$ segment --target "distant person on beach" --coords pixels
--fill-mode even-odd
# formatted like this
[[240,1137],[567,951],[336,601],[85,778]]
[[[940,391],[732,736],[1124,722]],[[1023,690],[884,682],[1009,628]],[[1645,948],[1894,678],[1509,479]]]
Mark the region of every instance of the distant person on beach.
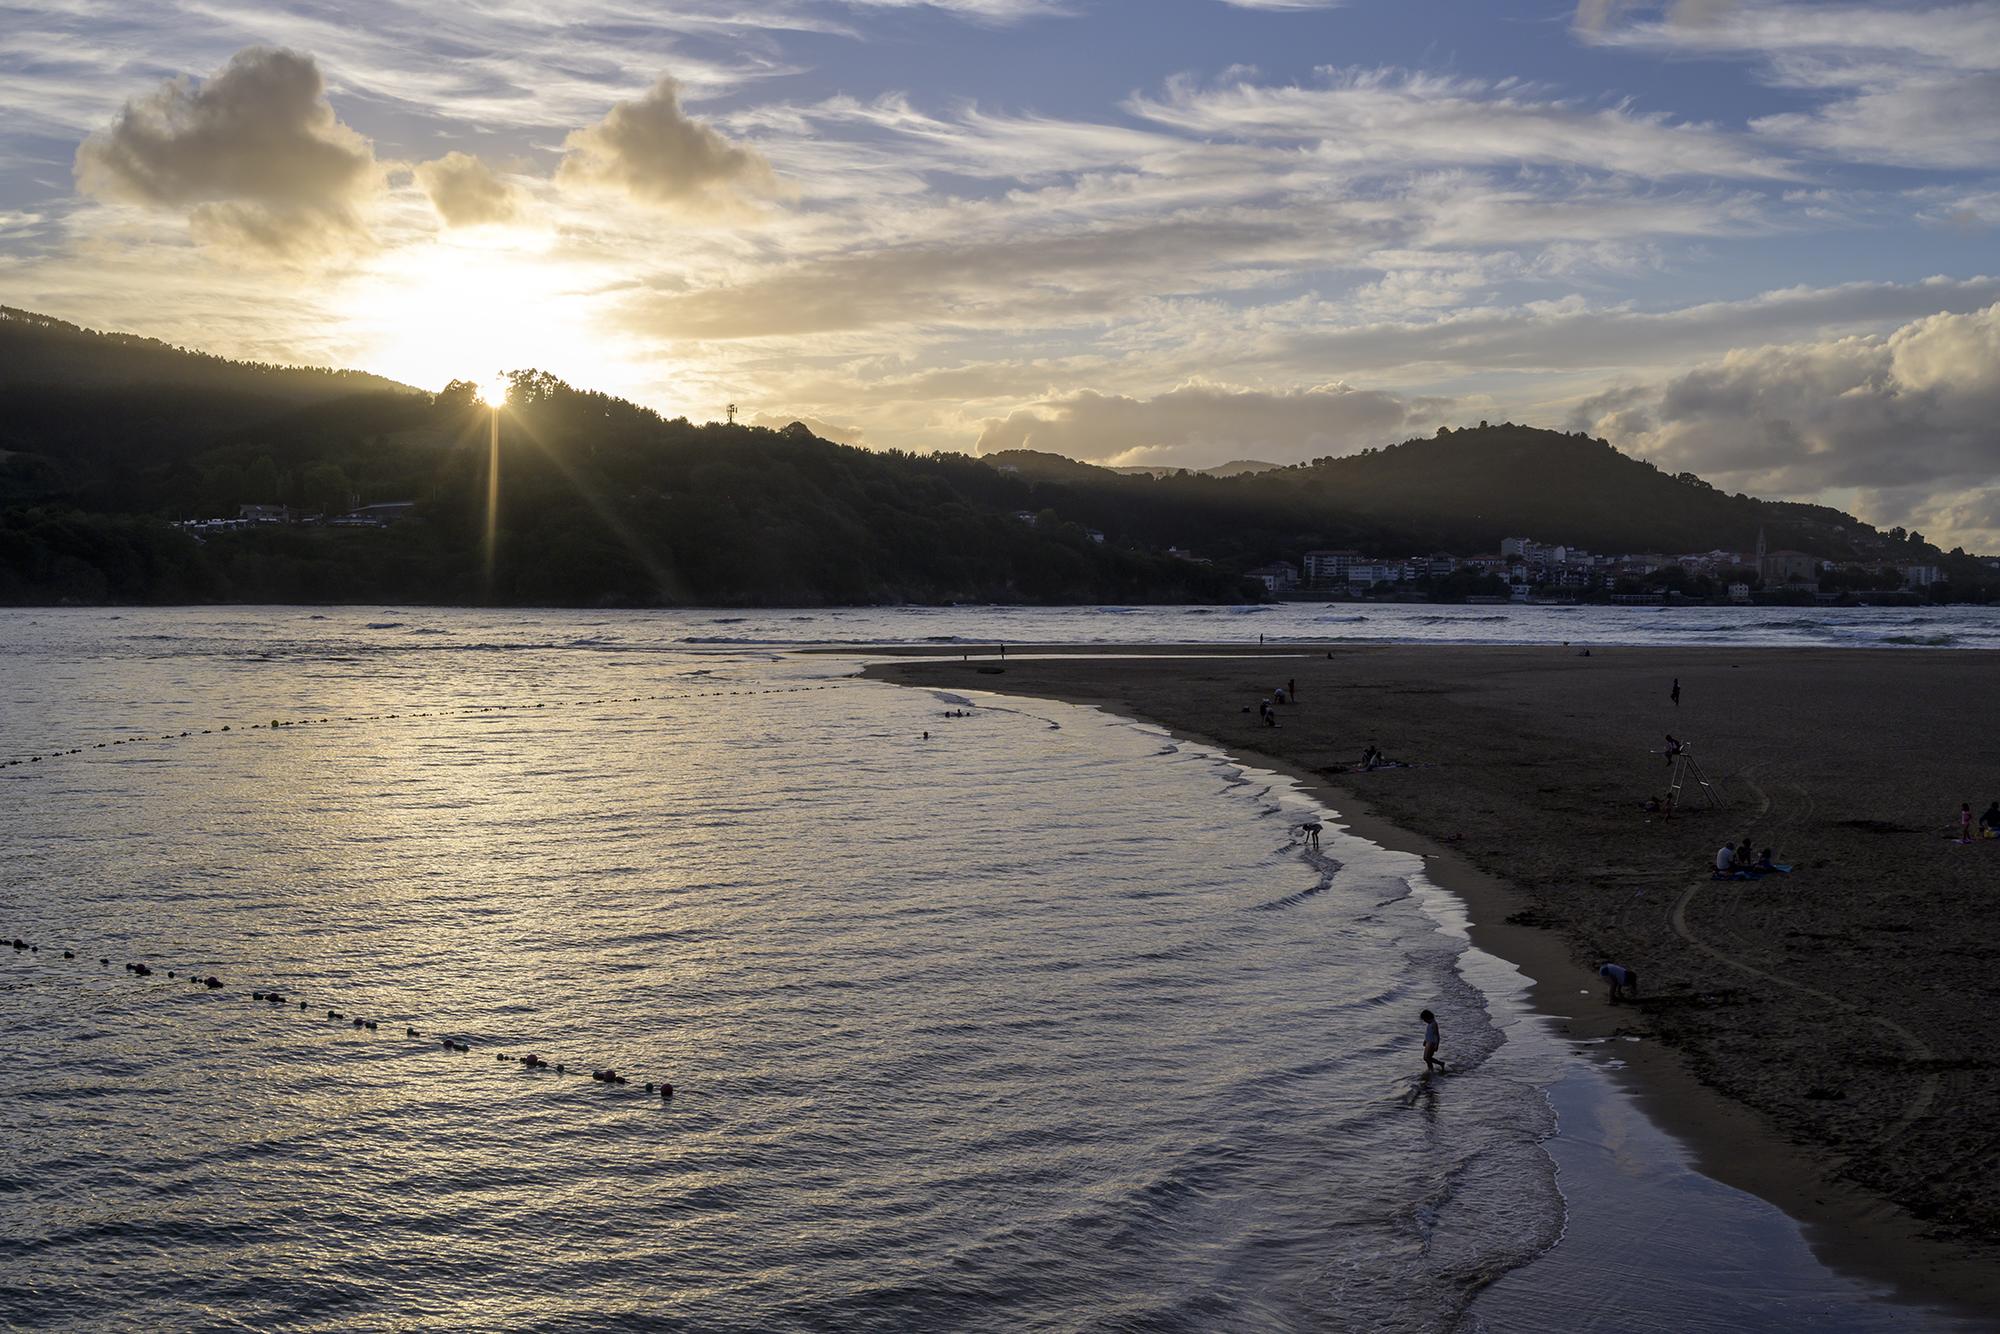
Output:
[[1273,697],[1275,703],[1281,705],[1288,703],[1288,695],[1284,687],[1279,687],[1274,690]]
[[1773,859],[1773,849],[1768,847],[1762,850],[1753,869],[1762,874],[1789,874],[1789,868],[1777,865]]
[[1715,856],[1715,874],[1717,878],[1727,878],[1733,875],[1735,871],[1736,852],[1733,846],[1725,842]]
[[1666,734],[1665,738],[1667,745],[1663,753],[1665,759],[1669,764],[1685,750],[1685,745],[1671,734]]
[[1993,837],[2000,836],[2000,800],[1995,800],[1981,816],[1979,822],[1982,834],[1987,837]]
[[1674,678],[1672,684],[1670,692],[1670,697],[1673,704],[1677,708],[1680,701],[1680,696],[1681,692],[1678,678]]
[[1383,763],[1387,757],[1372,743],[1364,750],[1361,761],[1361,767],[1365,770],[1373,770]]
[[1959,818],[1960,830],[1960,842],[1969,844],[1972,840],[1972,833],[1974,818],[1969,802],[1964,802],[1961,806]]
[[1304,837],[1307,848],[1320,849],[1323,825],[1320,821],[1308,821],[1301,824],[1299,828]]
[[1750,842],[1747,837],[1736,848],[1735,860],[1737,869],[1744,871],[1753,870],[1753,856]]
[[1423,1057],[1428,1070],[1441,1068],[1441,1063],[1435,1058],[1440,1045],[1440,1032],[1434,1013],[1426,1008],[1420,1014],[1420,1019],[1425,1023],[1425,1034],[1423,1044]]
[[1627,993],[1636,998],[1638,990],[1638,978],[1636,972],[1620,964],[1608,962],[1600,966],[1598,974],[1610,984],[1609,999],[1613,1004],[1624,1000]]

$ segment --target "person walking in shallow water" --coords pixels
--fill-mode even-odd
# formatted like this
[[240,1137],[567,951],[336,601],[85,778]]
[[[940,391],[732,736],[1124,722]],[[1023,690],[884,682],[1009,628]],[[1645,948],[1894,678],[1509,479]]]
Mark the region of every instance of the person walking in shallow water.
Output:
[[1420,1019],[1425,1023],[1425,1034],[1423,1044],[1423,1057],[1428,1071],[1443,1068],[1441,1062],[1436,1057],[1440,1044],[1440,1030],[1434,1014],[1429,1008],[1420,1012]]

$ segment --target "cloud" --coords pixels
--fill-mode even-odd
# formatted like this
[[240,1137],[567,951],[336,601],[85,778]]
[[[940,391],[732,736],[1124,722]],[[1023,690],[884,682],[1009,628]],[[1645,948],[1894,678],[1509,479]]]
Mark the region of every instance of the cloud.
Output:
[[1584,0],[1575,14],[1578,34],[1592,43],[1710,56],[1741,56],[1763,61],[1767,82],[1820,98],[1816,106],[1753,118],[1749,128],[1764,138],[1854,161],[1924,168],[1987,168],[2000,156],[2000,7],[1990,3],[1918,5],[1799,3],[1794,0],[1682,0],[1669,4],[1612,0]]
[[784,413],[757,412],[748,418],[748,424],[780,430],[795,423],[801,423],[820,439],[855,446],[865,446],[865,430],[857,426],[835,423],[813,414],[800,412]]
[[1961,280],[1938,278],[1915,284],[1863,283],[1772,291],[1750,298],[1648,312],[1627,307],[1593,308],[1578,302],[1534,303],[1510,309],[1465,309],[1428,321],[1386,321],[1335,329],[1306,328],[1275,332],[1246,344],[1238,355],[1268,365],[1274,353],[1290,364],[1336,365],[1346,372],[1399,372],[1406,380],[1442,370],[1542,372],[1685,364],[1731,347],[1753,347],[1778,339],[1879,329],[1938,311],[1968,313],[2000,300],[2000,277],[1977,277]]
[[250,47],[236,53],[220,73],[198,84],[184,78],[171,79],[152,94],[129,101],[110,126],[87,137],[76,153],[74,169],[79,189],[100,199],[158,209],[187,209],[196,236],[213,243],[291,257],[340,249],[368,239],[359,209],[382,190],[382,171],[367,140],[338,121],[324,94],[324,82],[313,57],[284,49]]
[[1941,529],[1932,538],[1992,546],[2000,537],[2000,437],[1992,426],[2000,417],[2000,302],[1968,313],[1936,313],[1906,323],[1885,336],[1857,336],[1743,349],[1655,384],[1621,388],[1582,404],[1575,422],[1674,471],[1692,470],[1728,488],[1808,500],[1831,492],[1855,495],[1863,517],[1882,525],[1918,520]]
[[461,227],[511,221],[520,210],[516,189],[479,158],[455,150],[438,159],[418,164],[413,169],[415,178],[442,219],[450,226]]
[[1325,84],[1270,86],[1237,81],[1209,88],[1183,78],[1170,81],[1161,97],[1133,96],[1125,104],[1133,114],[1186,132],[1306,143],[1317,158],[1330,164],[1408,167],[1425,164],[1554,164],[1652,178],[1690,176],[1783,179],[1796,174],[1789,162],[1728,132],[1619,106],[1594,108],[1535,96],[1513,84],[1386,70],[1324,70]]
[[556,176],[560,183],[614,189],[646,204],[692,214],[714,214],[735,211],[745,194],[767,194],[776,184],[768,162],[753,149],[733,144],[711,126],[688,116],[680,106],[676,81],[663,76],[641,99],[616,104],[600,123],[571,133],[564,142],[565,155]]
[[1115,466],[1210,466],[1242,457],[1287,463],[1328,454],[1346,454],[1437,420],[1449,405],[1442,399],[1409,400],[1390,393],[1335,383],[1280,392],[1227,387],[1195,382],[1146,399],[1079,390],[986,422],[975,447],[982,454],[1011,449],[1032,449]]
[[807,261],[773,272],[763,271],[742,283],[652,297],[642,302],[637,319],[643,326],[673,338],[740,339],[836,332],[900,325],[1014,326],[1098,319],[1163,290],[1188,290],[1216,281],[1210,266],[1302,257],[1316,246],[1323,252],[1337,243],[1330,229],[1314,237],[1292,224],[1249,217],[1232,220],[1169,219],[1153,224],[906,245]]

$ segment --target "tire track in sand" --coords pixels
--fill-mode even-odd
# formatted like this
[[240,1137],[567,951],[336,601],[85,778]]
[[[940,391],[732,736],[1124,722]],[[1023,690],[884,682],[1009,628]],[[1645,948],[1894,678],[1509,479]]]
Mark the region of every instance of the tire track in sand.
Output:
[[[1696,882],[1682,892],[1670,914],[1670,925],[1685,942],[1708,957],[1735,970],[1811,996],[1842,1011],[1861,1017],[1900,1039],[1919,1060],[1928,1063],[1936,1061],[1936,1053],[1915,1033],[1897,1022],[1854,1003],[1808,985],[1759,968],[1710,945],[1689,929],[1686,911],[1707,882]],[[1894,1141],[1930,1113],[1942,1084],[1941,1074],[1933,1068],[1926,1071],[1922,1083],[1901,1116],[1877,1142],[1878,1146]],[[1736,775],[1758,798],[1758,810],[1753,822],[1766,816],[1772,809],[1772,800],[1753,776],[1754,765]]]

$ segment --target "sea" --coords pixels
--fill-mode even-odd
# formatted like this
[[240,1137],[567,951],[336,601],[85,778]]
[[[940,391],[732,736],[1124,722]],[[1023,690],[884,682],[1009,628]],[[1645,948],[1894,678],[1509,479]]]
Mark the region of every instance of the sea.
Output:
[[[0,1329],[418,1330],[1927,1330],[1949,1320],[1817,1262],[1796,1222],[1704,1176],[1609,1078],[1618,1054],[1567,1045],[1525,1008],[1519,973],[1469,944],[1462,909],[1411,857],[1364,841],[1292,782],[1134,720],[1052,702],[898,687],[857,678],[868,645],[1302,640],[2000,646],[2000,615],[1979,609],[1348,608],[1295,604],[1266,608],[951,608],[634,612],[275,608],[0,611]],[[1422,1009],[1437,1014],[1449,1073],[1423,1073]]]

